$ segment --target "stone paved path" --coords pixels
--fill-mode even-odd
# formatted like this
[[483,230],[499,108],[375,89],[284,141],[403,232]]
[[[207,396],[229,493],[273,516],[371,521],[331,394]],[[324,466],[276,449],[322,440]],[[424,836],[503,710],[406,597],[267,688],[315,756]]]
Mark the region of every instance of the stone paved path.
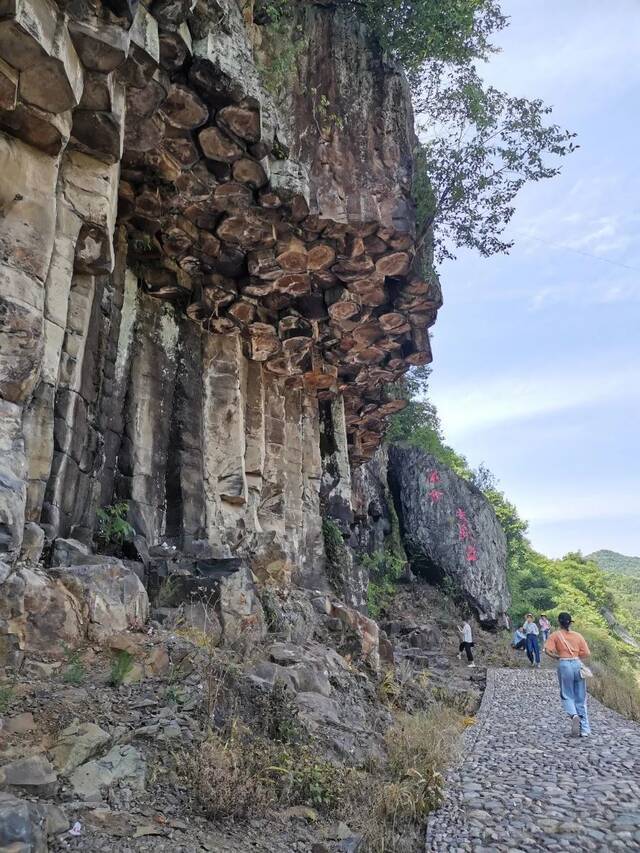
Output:
[[487,686],[476,724],[467,730],[461,763],[450,775],[445,804],[429,821],[426,850],[441,853],[468,851],[487,853],[527,853],[552,850],[589,851],[640,851],[640,725],[628,721],[589,697],[588,708],[594,735],[588,739],[570,738],[567,717],[561,709],[555,671],[489,670]]

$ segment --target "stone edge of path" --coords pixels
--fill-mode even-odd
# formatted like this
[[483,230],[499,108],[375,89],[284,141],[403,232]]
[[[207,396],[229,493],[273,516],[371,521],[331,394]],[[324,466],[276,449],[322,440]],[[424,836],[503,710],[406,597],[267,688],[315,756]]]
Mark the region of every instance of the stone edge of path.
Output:
[[443,822],[450,823],[447,817],[452,808],[455,810],[454,819],[460,830],[465,831],[465,824],[464,807],[459,804],[452,802],[451,793],[461,781],[460,772],[465,762],[472,751],[490,716],[495,696],[497,679],[500,670],[488,667],[486,677],[486,684],[479,707],[476,713],[474,725],[467,727],[462,736],[462,747],[456,761],[449,769],[446,775],[444,797],[441,806],[429,816],[426,830],[425,851],[436,850],[433,846],[435,834]]

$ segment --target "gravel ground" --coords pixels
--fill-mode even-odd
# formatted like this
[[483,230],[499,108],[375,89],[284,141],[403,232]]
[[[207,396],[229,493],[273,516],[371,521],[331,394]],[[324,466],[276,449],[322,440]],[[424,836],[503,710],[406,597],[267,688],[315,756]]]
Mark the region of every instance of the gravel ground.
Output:
[[486,689],[476,724],[466,731],[462,761],[449,775],[445,803],[429,820],[426,851],[437,853],[480,851],[484,853],[527,853],[550,850],[593,851],[640,851],[640,725],[628,721],[590,697],[588,707],[593,736],[589,738],[570,738],[568,718],[561,708],[556,672],[545,670],[489,670]]

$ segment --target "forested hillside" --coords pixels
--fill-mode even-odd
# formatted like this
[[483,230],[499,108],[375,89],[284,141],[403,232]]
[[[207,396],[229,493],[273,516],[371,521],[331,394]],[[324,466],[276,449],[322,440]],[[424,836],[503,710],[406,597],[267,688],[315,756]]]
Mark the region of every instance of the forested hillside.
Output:
[[628,556],[614,551],[603,549],[589,554],[586,558],[596,562],[604,571],[613,571],[622,574],[640,576],[640,557]]

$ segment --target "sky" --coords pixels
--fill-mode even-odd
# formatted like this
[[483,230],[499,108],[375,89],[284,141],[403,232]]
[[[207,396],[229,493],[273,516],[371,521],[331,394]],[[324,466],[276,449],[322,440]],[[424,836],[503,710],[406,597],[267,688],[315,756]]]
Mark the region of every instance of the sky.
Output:
[[535,549],[554,557],[579,549],[586,553],[603,548],[640,556],[640,0],[502,0],[503,11],[511,17],[510,27],[495,40],[503,50],[481,69],[486,81],[515,95],[542,98],[555,108],[551,120],[578,133],[579,150],[563,160],[561,176],[524,187],[507,234],[517,242],[509,254],[485,259],[466,250],[440,268],[445,302],[433,331],[434,360],[430,394],[439,411],[447,441],[475,466],[483,461],[499,479],[501,487],[530,524],[530,538]]

